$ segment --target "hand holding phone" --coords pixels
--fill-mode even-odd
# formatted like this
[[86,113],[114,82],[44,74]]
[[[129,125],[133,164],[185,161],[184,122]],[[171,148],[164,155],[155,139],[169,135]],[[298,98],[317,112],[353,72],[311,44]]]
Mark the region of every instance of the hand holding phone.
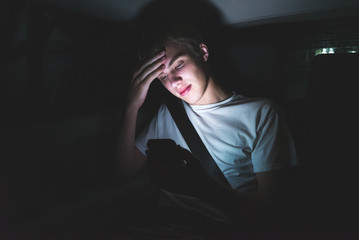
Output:
[[180,154],[179,155],[179,150],[180,146],[179,146],[171,139],[150,139],[147,144],[148,149],[149,149],[146,153],[148,158],[151,158],[150,161],[155,161],[159,164],[163,164],[167,165],[169,164],[182,165],[186,164],[186,160],[182,158]]
[[147,156],[147,168],[152,182],[156,185],[168,191],[198,197],[202,189],[210,185],[209,176],[205,171],[196,157],[189,151],[176,144],[172,139],[152,139],[148,141],[147,146],[149,148],[146,152]]

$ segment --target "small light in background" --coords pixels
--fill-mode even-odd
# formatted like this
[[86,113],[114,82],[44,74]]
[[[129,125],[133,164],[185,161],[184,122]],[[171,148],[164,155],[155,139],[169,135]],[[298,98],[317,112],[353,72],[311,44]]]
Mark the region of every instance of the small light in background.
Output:
[[322,49],[318,49],[315,51],[315,55],[326,54],[334,54],[335,52],[335,48],[320,48]]
[[323,54],[340,54],[347,53],[354,54],[358,53],[359,47],[359,46],[346,46],[344,47],[336,47],[324,48],[320,48],[315,50],[315,56]]

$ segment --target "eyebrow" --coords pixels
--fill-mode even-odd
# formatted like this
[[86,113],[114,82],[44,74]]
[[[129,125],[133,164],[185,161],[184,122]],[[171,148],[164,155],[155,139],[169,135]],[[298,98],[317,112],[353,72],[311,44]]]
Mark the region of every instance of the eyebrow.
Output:
[[178,52],[170,61],[169,66],[170,66],[180,57],[186,54],[185,53],[184,51],[180,51],[182,52]]

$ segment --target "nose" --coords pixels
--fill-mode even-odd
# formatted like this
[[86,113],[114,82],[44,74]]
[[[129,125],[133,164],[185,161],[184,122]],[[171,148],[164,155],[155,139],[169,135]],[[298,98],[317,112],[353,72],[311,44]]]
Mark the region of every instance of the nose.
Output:
[[173,88],[177,87],[177,85],[178,85],[182,82],[182,78],[180,76],[176,75],[172,75],[170,78],[170,83]]

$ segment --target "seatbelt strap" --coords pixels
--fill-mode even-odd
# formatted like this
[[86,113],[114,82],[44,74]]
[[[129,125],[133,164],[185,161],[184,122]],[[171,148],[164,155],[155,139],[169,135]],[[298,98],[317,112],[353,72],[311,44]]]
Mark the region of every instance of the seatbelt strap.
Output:
[[226,185],[230,187],[230,185],[228,181],[219,168],[208,151],[200,137],[191,122],[187,115],[186,111],[181,100],[172,96],[166,97],[166,104],[168,108],[170,113],[181,133],[191,151],[199,160],[201,164],[207,172],[209,174],[213,177]]

